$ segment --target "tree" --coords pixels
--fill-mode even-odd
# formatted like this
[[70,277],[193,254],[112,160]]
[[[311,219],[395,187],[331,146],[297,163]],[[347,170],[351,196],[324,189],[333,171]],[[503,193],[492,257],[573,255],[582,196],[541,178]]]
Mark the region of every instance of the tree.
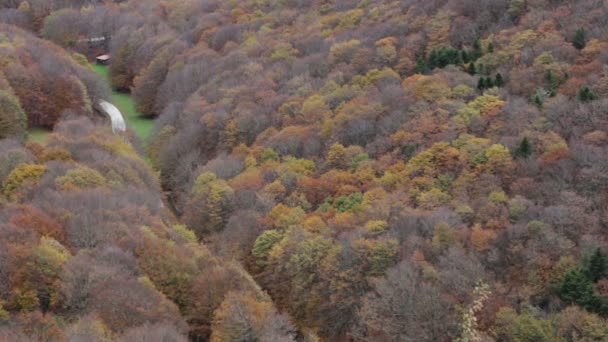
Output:
[[[161,292],[175,303],[183,310],[188,304],[189,298],[189,291],[195,278],[199,272],[194,261],[195,259],[190,249],[179,246],[174,243],[160,239],[147,229],[142,228],[143,236],[141,243],[141,247],[136,250],[138,258],[140,259],[139,266]],[[185,227],[181,227],[181,231],[192,236],[186,241],[192,242],[197,240],[194,234]]]
[[23,270],[25,279],[24,290],[33,289],[36,293],[41,312],[47,311],[58,302],[58,279],[63,265],[71,256],[67,249],[57,241],[51,238],[42,237],[38,245],[33,249],[30,261],[26,264],[26,268]]
[[580,50],[584,49],[587,43],[586,31],[582,28],[578,28],[580,29],[577,29],[574,36],[572,40],[572,44],[576,49]]
[[210,341],[215,342],[266,341],[271,341],[284,342],[295,341],[295,329],[291,324],[286,316],[278,313],[269,300],[260,300],[247,293],[230,292],[226,296],[219,308],[214,313],[214,319],[212,327],[212,333]]
[[167,74],[171,55],[166,49],[155,56],[149,65],[136,76],[133,83],[133,96],[137,105],[136,110],[148,116],[154,116],[159,114],[162,109],[157,107],[157,93]]
[[489,171],[494,173],[498,175],[509,175],[512,167],[512,157],[509,150],[501,144],[493,144],[484,152],[487,159],[487,161],[484,166],[488,168]]
[[27,117],[21,106],[17,97],[3,90],[0,90],[0,139],[11,138],[24,139],[27,127]]
[[526,6],[526,0],[510,0],[509,5],[507,12],[513,21],[515,21],[522,15],[525,10]]
[[428,58],[428,64],[431,69],[438,68],[443,68],[450,64],[455,65],[462,65],[463,63],[462,57],[459,50],[449,47],[444,46],[437,49],[432,50]]
[[423,58],[418,58],[417,61],[415,68],[415,72],[419,74],[424,74],[428,72],[429,71],[429,67],[425,59]]
[[[225,263],[222,265],[211,263],[195,280],[190,291],[190,298],[184,314],[188,319],[190,327],[190,335],[193,340],[198,341],[208,341],[212,331],[211,327],[215,318],[214,312],[218,309],[225,299],[227,294],[231,292],[252,294],[254,297],[262,296],[258,286],[248,274],[235,263]],[[229,320],[230,316],[225,319]],[[216,324],[219,323],[216,319]]]
[[482,56],[483,54],[483,50],[480,39],[478,38],[476,38],[473,44],[473,52],[471,53],[472,57],[472,60],[476,60]]
[[452,340],[455,336],[457,328],[451,317],[453,308],[441,293],[437,287],[430,282],[423,281],[421,270],[417,269],[404,260],[394,268],[388,271],[386,277],[374,281],[374,291],[368,293],[363,300],[363,305],[358,314],[358,323],[352,334],[364,340],[410,341],[433,341]]
[[553,319],[555,327],[561,338],[568,341],[591,341],[603,338],[608,335],[608,321],[595,314],[587,312],[575,306],[570,306],[560,311]]
[[79,37],[82,32],[79,30],[83,27],[80,23],[82,22],[82,17],[80,12],[71,8],[65,8],[57,11],[53,12],[45,18],[43,27],[41,31],[42,36],[53,41],[59,45],[72,47],[76,44]]
[[537,93],[532,98],[534,104],[539,108],[542,108],[544,103],[544,100],[541,94]]
[[600,248],[596,248],[594,252],[589,259],[585,268],[586,275],[591,281],[595,283],[599,280],[603,278],[608,278],[608,256],[605,255]]
[[463,62],[463,63],[467,63],[471,62],[471,60],[469,54],[466,50],[462,50],[460,51],[461,55],[461,58]]
[[160,341],[185,342],[188,340],[182,330],[174,325],[164,322],[154,324],[146,323],[140,326],[134,327],[127,330],[116,340],[120,342],[137,342]]
[[585,103],[593,101],[598,99],[598,95],[592,90],[587,86],[583,86],[579,91],[577,97],[579,101]]
[[480,76],[478,80],[477,87],[478,90],[482,91],[486,89],[486,82],[485,77],[481,76]]
[[475,286],[473,294],[473,302],[464,310],[461,327],[461,337],[455,340],[455,342],[473,342],[482,341],[487,338],[484,333],[478,329],[478,323],[477,314],[483,309],[484,305],[491,293],[489,285],[483,281],[481,279]]
[[489,89],[494,87],[495,86],[494,81],[491,77],[487,76],[489,77],[486,77],[485,86]]
[[503,87],[505,84],[505,82],[502,75],[499,73],[497,73],[495,77],[495,79],[494,83],[496,87]]
[[467,68],[467,72],[471,75],[475,75],[477,71],[474,62],[470,62]]
[[545,79],[549,89],[551,97],[555,96],[559,87],[559,81],[554,74],[549,68],[545,73]]
[[30,182],[34,182],[40,179],[47,169],[46,165],[32,164],[25,164],[25,163],[17,166],[8,176],[5,181],[4,186],[4,193],[9,199],[25,184]]
[[251,253],[257,259],[256,262],[260,265],[265,265],[266,260],[274,245],[279,242],[283,238],[283,234],[276,230],[267,230],[258,237],[255,241],[255,243]]
[[189,226],[194,228],[199,238],[207,234],[221,231],[227,220],[232,207],[232,199],[235,191],[223,180],[217,178],[214,173],[206,172],[199,175],[196,179],[184,212],[184,220]]
[[[595,291],[593,284],[581,269],[577,268],[571,268],[564,276],[562,281],[557,290],[561,299],[570,304],[576,304],[591,312],[595,312],[602,313],[602,311],[606,310],[601,298]],[[608,312],[604,312],[605,315]]]
[[58,177],[56,178],[56,182],[59,187],[65,189],[83,188],[104,186],[107,182],[103,175],[96,170],[84,166],[76,168],[68,170],[64,176]]
[[517,314],[511,307],[501,307],[496,315],[497,333],[501,340],[517,342],[549,342],[558,340],[555,330],[549,320],[535,317],[533,309],[528,309],[521,314]]
[[513,156],[516,158],[525,158],[529,157],[532,153],[533,152],[531,144],[528,138],[524,137],[521,141],[517,147],[513,152]]
[[327,153],[326,161],[329,167],[342,169],[346,167],[348,162],[346,152],[346,148],[342,144],[336,143],[331,146]]

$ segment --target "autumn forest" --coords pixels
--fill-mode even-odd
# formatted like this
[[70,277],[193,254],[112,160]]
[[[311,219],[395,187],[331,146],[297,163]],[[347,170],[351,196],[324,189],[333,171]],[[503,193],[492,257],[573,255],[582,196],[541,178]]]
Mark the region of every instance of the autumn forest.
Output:
[[[608,341],[608,0],[0,0],[0,341],[276,342],[581,342]],[[124,117],[126,130],[119,129],[103,103],[114,105]]]

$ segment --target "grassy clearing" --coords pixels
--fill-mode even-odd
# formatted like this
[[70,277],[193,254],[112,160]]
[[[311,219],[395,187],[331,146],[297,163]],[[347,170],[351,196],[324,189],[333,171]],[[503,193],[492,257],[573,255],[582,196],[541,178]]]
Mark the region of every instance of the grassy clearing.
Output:
[[[149,118],[144,117],[141,113],[137,112],[135,108],[135,103],[130,94],[119,92],[113,90],[110,101],[121,111],[126,121],[128,128],[134,131],[135,133],[145,144],[152,133],[154,126],[154,120]],[[109,70],[107,66],[95,64],[92,67],[96,72],[109,81]]]
[[44,128],[34,127],[36,128],[32,128],[28,129],[28,133],[27,140],[37,142],[41,144],[45,144],[48,137],[52,132],[53,131]]

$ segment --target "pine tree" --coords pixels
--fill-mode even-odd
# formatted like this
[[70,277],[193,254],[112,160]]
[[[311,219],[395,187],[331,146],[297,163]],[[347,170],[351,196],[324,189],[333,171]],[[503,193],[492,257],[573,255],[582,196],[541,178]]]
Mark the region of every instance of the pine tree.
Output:
[[541,95],[537,93],[533,97],[533,102],[538,108],[542,108],[544,103],[544,101]]
[[485,85],[487,89],[492,88],[495,86],[493,79],[491,77],[487,77],[485,81]]
[[478,81],[477,88],[481,91],[482,91],[486,88],[485,77],[481,76]]
[[601,299],[595,292],[593,284],[579,268],[574,268],[567,271],[558,290],[561,299],[570,304],[577,304],[591,312],[597,312],[601,310]]
[[489,42],[488,44],[487,51],[488,49],[488,53],[493,53],[494,51],[494,46],[492,42]]
[[576,32],[572,41],[573,46],[577,49],[580,50],[584,49],[586,45],[586,33],[584,29],[583,28],[579,28]]
[[419,58],[415,67],[415,72],[421,74],[426,73],[429,69],[429,67],[427,63],[423,58]]
[[464,63],[468,63],[470,62],[470,58],[468,53],[464,50],[461,50],[460,55],[461,53],[461,58],[463,62]]
[[476,68],[474,62],[473,62],[469,63],[469,64],[467,68],[467,72],[471,75],[475,75],[477,71],[476,72]]
[[502,75],[499,73],[497,73],[495,77],[495,81],[494,83],[496,87],[503,87],[505,84],[505,82]]
[[429,55],[428,58],[428,68],[432,70],[438,66],[439,62],[438,50],[432,50]]
[[579,90],[578,95],[578,100],[581,102],[585,103],[593,101],[598,99],[598,95],[592,90],[587,86],[584,86]]
[[474,42],[473,45],[473,60],[475,60],[482,56],[483,55],[483,51],[480,40],[478,37]]
[[595,252],[593,254],[589,259],[586,269],[586,272],[588,279],[595,283],[599,280],[608,277],[608,257],[602,252],[600,248],[596,248]]
[[525,158],[529,157],[532,153],[532,146],[527,137],[524,137],[518,146],[515,150],[513,154],[515,158]]

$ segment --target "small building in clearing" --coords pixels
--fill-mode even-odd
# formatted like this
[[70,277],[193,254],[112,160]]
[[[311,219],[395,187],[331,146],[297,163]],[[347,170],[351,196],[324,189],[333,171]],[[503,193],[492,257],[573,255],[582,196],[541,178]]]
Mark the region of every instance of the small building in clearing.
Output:
[[102,54],[104,55],[97,56],[96,59],[97,64],[106,65],[108,64],[111,58],[111,55],[107,54]]

